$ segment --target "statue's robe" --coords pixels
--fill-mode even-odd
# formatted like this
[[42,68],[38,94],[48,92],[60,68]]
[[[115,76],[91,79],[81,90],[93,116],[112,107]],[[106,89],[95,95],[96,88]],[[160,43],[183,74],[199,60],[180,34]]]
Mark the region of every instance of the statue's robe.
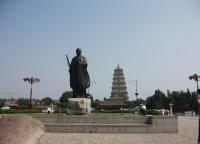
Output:
[[87,69],[87,61],[85,57],[81,55],[74,57],[71,62],[69,71],[70,73],[70,85],[73,90],[73,97],[87,97],[86,93],[86,89],[90,86],[90,80],[89,75]]

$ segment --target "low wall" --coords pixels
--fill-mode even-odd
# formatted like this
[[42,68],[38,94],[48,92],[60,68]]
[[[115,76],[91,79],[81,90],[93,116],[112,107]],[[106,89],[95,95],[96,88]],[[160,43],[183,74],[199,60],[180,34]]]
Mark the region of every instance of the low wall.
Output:
[[55,116],[51,115],[53,116],[37,116],[35,117],[44,123],[45,131],[48,132],[74,133],[177,133],[178,131],[178,120],[176,116],[138,116],[116,117],[103,117],[81,116]]
[[153,116],[152,123],[152,125],[151,126],[147,128],[147,132],[152,133],[152,132],[155,133],[178,133],[178,118],[175,116]]

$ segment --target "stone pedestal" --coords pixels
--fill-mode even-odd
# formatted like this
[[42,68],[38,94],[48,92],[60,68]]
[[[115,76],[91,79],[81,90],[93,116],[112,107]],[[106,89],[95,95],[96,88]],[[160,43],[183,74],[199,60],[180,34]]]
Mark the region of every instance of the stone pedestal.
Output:
[[70,98],[68,99],[67,114],[76,115],[86,115],[91,113],[91,100],[87,98]]

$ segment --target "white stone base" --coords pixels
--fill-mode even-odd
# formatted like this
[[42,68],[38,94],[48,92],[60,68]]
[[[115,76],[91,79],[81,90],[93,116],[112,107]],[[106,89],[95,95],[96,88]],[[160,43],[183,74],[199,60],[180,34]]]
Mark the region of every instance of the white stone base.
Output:
[[68,102],[67,114],[71,114],[74,115],[72,114],[86,115],[91,113],[91,100],[87,98],[70,98],[69,97]]

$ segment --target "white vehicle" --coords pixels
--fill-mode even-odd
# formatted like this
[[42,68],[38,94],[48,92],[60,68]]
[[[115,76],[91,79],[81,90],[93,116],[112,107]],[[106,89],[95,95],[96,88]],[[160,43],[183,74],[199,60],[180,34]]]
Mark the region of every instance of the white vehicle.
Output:
[[48,106],[46,110],[42,110],[42,112],[47,113],[53,113],[54,111],[54,110],[53,106],[50,106],[49,108]]

